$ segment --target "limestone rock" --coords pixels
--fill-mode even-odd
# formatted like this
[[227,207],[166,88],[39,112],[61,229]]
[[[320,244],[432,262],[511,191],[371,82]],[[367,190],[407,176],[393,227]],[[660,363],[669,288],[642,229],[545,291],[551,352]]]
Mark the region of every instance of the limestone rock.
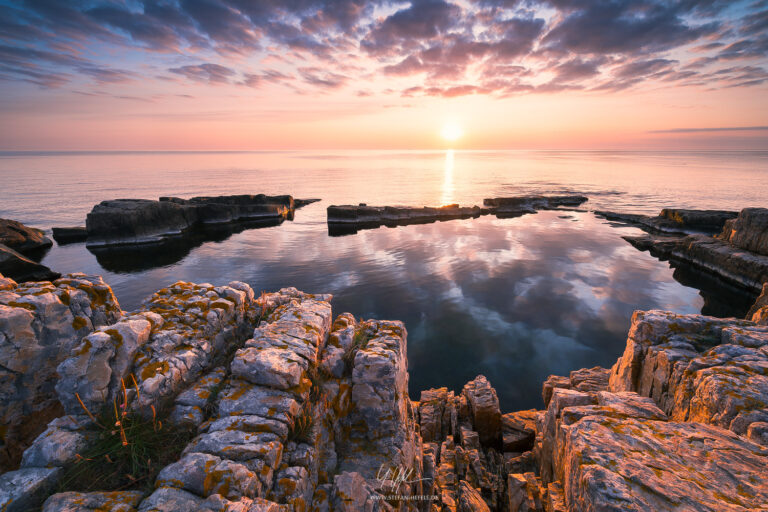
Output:
[[92,247],[100,247],[112,245],[131,245],[161,242],[169,236],[182,235],[204,224],[223,224],[246,220],[261,219],[281,219],[289,216],[294,210],[293,200],[290,196],[240,195],[241,196],[198,197],[187,200],[176,198],[162,198],[158,201],[141,199],[122,199],[103,201],[94,207],[87,217],[86,226],[88,233],[87,244]]
[[762,292],[745,317],[759,325],[768,325],[768,282],[763,284]]
[[739,214],[737,218],[727,221],[719,238],[739,248],[762,255],[768,256],[768,209],[764,208],[745,208]]
[[5,245],[0,244],[0,272],[13,279],[18,282],[31,281],[44,281],[57,279],[61,274],[58,273]]
[[357,473],[344,472],[335,476],[334,481],[333,493],[331,498],[332,510],[339,512],[368,512],[391,511],[393,510],[392,506],[382,499],[380,495],[371,487],[361,475]]
[[768,462],[768,451],[729,432],[713,426],[696,423],[681,423],[589,416],[571,425],[562,427],[564,440],[562,465],[565,500],[569,510],[604,510],[667,511],[680,510],[713,511],[758,509],[768,503],[768,489],[761,477]]
[[165,512],[196,511],[201,510],[205,500],[189,492],[172,487],[160,487],[154,491],[151,495],[142,501],[138,508],[138,512]]
[[55,388],[58,379],[57,366],[70,355],[83,338],[97,328],[114,323],[123,315],[112,291],[100,277],[81,274],[71,274],[52,282],[14,284],[4,280],[4,290],[0,292],[0,428],[5,431],[4,445],[0,451],[0,467],[14,467],[24,449],[46,428],[46,423],[62,413]]
[[66,227],[52,227],[52,234],[54,239],[59,245],[63,245],[71,243],[84,242],[88,238],[87,228],[84,226],[70,226]]
[[74,492],[65,492],[52,495],[45,502],[42,512],[135,512],[136,508],[143,497],[143,493],[139,491],[124,491],[122,492],[92,492],[88,493]]
[[671,419],[678,421],[698,421],[730,429],[739,434],[744,434],[752,421],[762,421],[759,411],[768,408],[768,356],[764,348],[768,346],[768,328],[754,325],[750,322],[732,319],[719,319],[697,315],[676,315],[665,311],[635,312],[624,354],[612,369],[610,388],[614,391],[635,391],[644,396],[651,397]]
[[49,423],[46,430],[35,439],[31,446],[24,451],[20,467],[62,467],[75,461],[76,455],[84,450],[93,434],[91,421],[85,414],[77,416],[70,415],[57,418]]
[[465,385],[462,393],[466,398],[470,407],[474,429],[479,434],[481,443],[485,446],[497,446],[501,436],[501,414],[499,406],[499,401],[495,391],[485,377],[481,375]]
[[214,494],[220,494],[226,498],[235,499],[242,497],[256,497],[261,491],[260,482],[254,473],[242,464],[207,454],[191,452],[185,455],[178,461],[165,467],[158,475],[156,483],[157,487],[174,487],[188,491],[202,497],[207,497]]
[[7,472],[0,476],[0,510],[7,512],[27,512],[41,504],[46,494],[55,484],[61,472],[61,468],[25,468],[19,470]]
[[29,227],[19,222],[7,219],[0,219],[0,244],[26,255],[42,249],[49,248],[52,244],[51,240],[44,235],[43,231],[38,229]]
[[516,215],[521,215],[527,213],[534,213],[538,210],[543,210],[554,209],[560,207],[577,207],[587,201],[587,197],[579,195],[563,195],[561,196],[519,196],[513,197],[491,198],[484,199],[484,206],[489,207],[493,213],[503,216]]
[[140,315],[123,318],[120,322],[99,329],[84,338],[67,359],[56,368],[60,378],[56,385],[56,390],[60,401],[68,414],[83,414],[83,410],[78,397],[90,411],[98,411],[106,404],[111,402],[120,392],[122,379],[127,379],[137,350],[148,341],[152,325],[150,321]]
[[598,367],[577,370],[570,372],[570,378],[571,388],[583,392],[596,392],[606,390],[609,384],[610,369]]
[[542,388],[542,397],[545,409],[547,408],[555,388],[571,389],[571,382],[569,377],[566,377],[554,375],[549,375],[545,381]]
[[345,421],[349,428],[344,457],[340,465],[342,471],[357,472],[369,479],[373,478],[383,463],[388,467],[413,468],[420,443],[416,441],[414,416],[411,403],[408,397],[407,345],[407,335],[404,325],[400,322],[371,320],[366,323],[366,339],[355,351],[351,382],[351,409]]
[[535,437],[535,422],[536,410],[528,410],[505,414],[502,417],[502,440],[504,452],[524,452],[532,449]]
[[480,494],[478,490],[469,485],[466,481],[461,481],[459,487],[459,496],[458,511],[461,512],[490,512],[490,510]]

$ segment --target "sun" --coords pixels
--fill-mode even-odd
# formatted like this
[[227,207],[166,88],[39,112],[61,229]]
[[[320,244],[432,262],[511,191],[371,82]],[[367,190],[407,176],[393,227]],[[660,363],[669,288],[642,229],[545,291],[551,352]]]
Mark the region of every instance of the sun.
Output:
[[443,126],[441,130],[441,137],[447,141],[452,142],[457,140],[462,137],[463,131],[461,127],[456,124],[452,123]]

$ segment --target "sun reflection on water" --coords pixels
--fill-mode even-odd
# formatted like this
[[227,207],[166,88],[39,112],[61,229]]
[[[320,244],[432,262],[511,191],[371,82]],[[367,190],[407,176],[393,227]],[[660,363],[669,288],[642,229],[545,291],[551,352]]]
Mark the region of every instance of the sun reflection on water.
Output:
[[445,205],[452,204],[454,200],[454,193],[455,189],[453,176],[454,170],[454,149],[450,149],[446,151],[444,166],[444,175],[442,187],[441,205]]

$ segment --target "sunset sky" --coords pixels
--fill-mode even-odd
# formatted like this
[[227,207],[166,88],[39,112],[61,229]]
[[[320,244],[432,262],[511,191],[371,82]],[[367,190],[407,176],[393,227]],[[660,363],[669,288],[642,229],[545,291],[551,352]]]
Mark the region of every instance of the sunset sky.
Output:
[[[768,149],[768,0],[414,0],[410,2],[365,2],[354,0],[89,0],[0,0],[0,150],[237,149],[372,148],[419,148],[686,149]],[[453,143],[440,136],[450,126],[464,133]]]

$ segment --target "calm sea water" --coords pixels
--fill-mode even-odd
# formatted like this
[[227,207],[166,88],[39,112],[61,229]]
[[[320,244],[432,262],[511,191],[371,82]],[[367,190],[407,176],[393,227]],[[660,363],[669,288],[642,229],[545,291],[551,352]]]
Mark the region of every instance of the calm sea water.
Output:
[[[586,210],[599,209],[654,213],[666,206],[733,209],[765,205],[768,197],[768,152],[726,153],[518,152],[358,152],[142,153],[63,153],[29,154],[0,153],[0,215],[48,230],[52,226],[81,225],[93,205],[105,199],[252,193],[289,194],[302,198],[318,197],[323,200],[299,210],[294,221],[271,227],[218,235],[214,241],[197,241],[150,254],[94,255],[81,244],[53,247],[42,262],[57,271],[101,274],[113,288],[124,310],[132,309],[155,290],[178,279],[223,284],[235,279],[249,282],[257,291],[292,286],[311,292],[334,293],[334,312],[350,311],[357,316],[404,320],[409,333],[410,390],[415,399],[423,389],[439,385],[457,389],[481,372],[497,387],[504,410],[540,406],[541,381],[550,373],[561,374],[586,366],[610,366],[623,351],[630,315],[636,309],[662,308],[683,313],[743,314],[750,298],[683,268],[676,270],[627,244],[620,236],[639,233],[638,229],[613,225]],[[591,197],[581,212],[543,212],[509,220],[492,217],[361,231],[346,237],[329,237],[325,222],[327,205],[363,202],[374,205],[482,204],[482,198],[523,194],[579,192]]]

